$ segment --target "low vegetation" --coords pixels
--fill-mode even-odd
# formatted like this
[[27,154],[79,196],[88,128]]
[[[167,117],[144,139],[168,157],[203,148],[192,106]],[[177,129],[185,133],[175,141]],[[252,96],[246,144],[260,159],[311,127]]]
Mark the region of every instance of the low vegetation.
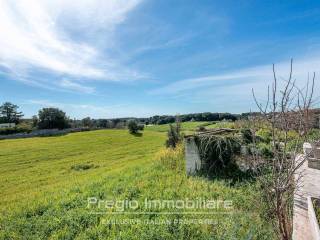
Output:
[[226,169],[235,164],[234,159],[234,155],[240,153],[240,138],[230,135],[225,136],[213,135],[200,135],[196,136],[195,140],[199,150],[200,155],[202,162],[202,170],[207,174],[217,174],[222,173]]
[[131,134],[136,134],[140,131],[143,131],[144,129],[144,125],[138,123],[137,121],[133,120],[129,120],[128,124],[126,125],[128,125],[128,129]]
[[[57,137],[46,137],[25,139],[9,140],[4,140],[0,141],[0,190],[2,194],[2,198],[0,208],[6,208],[13,205],[17,206],[24,202],[29,202],[29,198],[34,199],[43,192],[60,191],[64,188],[71,188],[101,177],[101,175],[128,165],[138,165],[150,161],[159,148],[163,146],[165,140],[165,136],[157,132],[151,132],[145,133],[143,138],[137,138],[129,134],[124,130],[103,130],[99,131],[95,131],[75,133]],[[90,169],[86,171],[73,171],[72,167],[82,164],[93,164],[100,167]]]
[[85,164],[78,164],[71,166],[71,169],[77,171],[83,170],[87,170],[92,168],[96,168],[100,166],[97,166],[91,163],[92,164],[88,164],[84,163]]
[[[211,238],[218,239],[270,239],[274,238],[270,225],[261,218],[258,197],[259,191],[254,183],[240,182],[231,186],[227,180],[210,180],[198,177],[186,177],[184,170],[183,148],[180,144],[174,149],[164,147],[166,133],[155,131],[146,131],[141,139],[129,134],[124,130],[104,130],[76,133],[58,137],[6,140],[0,142],[0,189],[2,193],[0,223],[0,239],[113,239],[117,238],[126,239],[207,239]],[[94,214],[86,207],[89,197],[101,199],[135,199],[142,203],[145,198],[152,199],[227,199],[233,202],[233,210],[229,213],[218,213],[198,215],[162,215],[163,209],[152,215],[137,215],[128,213],[120,215]],[[213,224],[176,224],[172,222],[168,224],[128,224],[122,225],[109,223],[116,220],[129,219],[144,221],[169,221],[175,219],[186,220],[191,219],[212,219]],[[139,209],[131,211],[143,211]]]
[[[289,240],[292,235],[293,195],[297,182],[293,179],[298,167],[294,162],[301,149],[301,145],[304,141],[319,138],[319,129],[314,129],[314,118],[310,118],[309,112],[312,101],[314,78],[310,92],[299,90],[294,94],[295,85],[290,76],[284,90],[278,90],[276,75],[274,71],[274,80],[271,97],[264,109],[254,96],[260,112],[242,116],[248,118],[239,120],[240,115],[207,113],[197,114],[187,114],[174,119],[170,116],[157,116],[147,119],[133,119],[95,120],[88,117],[81,120],[70,120],[63,111],[55,108],[44,108],[30,121],[21,121],[23,114],[18,111],[18,106],[8,103],[0,107],[0,121],[18,124],[15,128],[0,130],[0,134],[9,134],[17,132],[27,132],[25,125],[35,129],[62,129],[72,127],[75,132],[78,123],[80,129],[89,130],[100,128],[121,128],[122,130],[108,130],[74,133],[64,136],[0,141],[0,190],[3,195],[0,210],[0,239],[205,239],[271,239],[278,238]],[[149,200],[179,201],[199,199],[232,202],[232,208],[222,209],[217,207],[213,210],[204,207],[200,212],[186,208],[176,208],[170,212],[168,207],[149,210],[139,205]],[[186,176],[183,141],[183,136],[196,132],[201,132],[195,135],[195,141],[199,151],[203,168],[195,176]],[[120,201],[122,208],[119,213],[118,204],[110,208],[101,208],[100,201]],[[137,201],[138,207],[133,209],[125,206],[126,201]],[[238,161],[245,160],[247,165],[241,170]],[[317,216],[319,220],[319,209],[316,205]],[[144,135],[138,131],[143,130],[147,126]],[[202,221],[209,218],[209,223]],[[194,223],[195,217],[200,221]],[[129,133],[123,129],[128,127]]]
[[178,144],[175,148],[165,148],[159,151],[155,156],[155,161],[160,163],[162,167],[163,166],[171,170],[177,171],[178,172],[182,174],[185,172],[184,148],[182,144]]
[[[211,126],[211,123],[209,122],[181,122],[181,132],[182,132],[186,134],[190,133],[194,133],[202,124],[209,123]],[[164,124],[162,125],[147,125],[146,128],[147,131],[167,132],[168,132],[169,128],[170,128],[170,124]]]
[[169,124],[169,129],[167,133],[166,147],[169,148],[175,148],[183,141],[183,137],[181,131],[181,125],[180,120],[177,116],[176,121],[176,123],[174,124]]
[[9,128],[0,128],[0,135],[7,135],[19,133],[29,133],[33,130],[30,127],[25,125],[20,124],[15,127]]
[[316,217],[319,225],[320,225],[320,199],[314,199],[313,201],[313,205],[315,212]]
[[[212,122],[216,121],[217,122],[225,120],[230,121],[234,121],[240,118],[242,116],[238,114],[224,113],[217,113],[205,112],[203,113],[197,113],[185,114],[179,115],[181,122],[195,122],[200,121],[204,122],[204,121],[208,122]],[[159,125],[173,123],[176,121],[176,116],[164,115],[162,116],[155,116],[151,117],[147,120],[149,124],[157,124]]]

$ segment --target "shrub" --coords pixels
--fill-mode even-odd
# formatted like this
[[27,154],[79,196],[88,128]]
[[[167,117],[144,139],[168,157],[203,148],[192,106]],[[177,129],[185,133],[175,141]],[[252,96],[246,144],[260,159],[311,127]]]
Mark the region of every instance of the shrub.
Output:
[[198,147],[200,156],[202,163],[202,170],[208,173],[212,172],[216,172],[227,168],[234,163],[233,158],[233,154],[240,154],[240,141],[238,138],[231,136],[202,135],[201,135],[200,135],[195,138],[196,143]]
[[205,126],[199,126],[197,130],[197,131],[201,131],[202,132],[206,131],[206,130]]
[[129,132],[132,134],[138,133],[138,131],[143,131],[144,129],[144,125],[140,124],[139,124],[134,120],[129,120],[128,125]]
[[263,128],[259,129],[256,133],[256,134],[259,138],[260,139],[264,142],[266,143],[270,143],[272,138],[272,135],[270,130],[265,128]]
[[235,123],[233,122],[223,120],[223,121],[218,122],[211,127],[218,128],[226,128],[235,129]]
[[6,128],[0,129],[0,135],[7,135],[21,133],[29,133],[31,132],[31,128],[30,127],[25,125],[21,126],[17,125],[16,127],[12,128]]
[[76,171],[87,170],[93,168],[94,168],[98,167],[93,164],[78,164],[76,165],[71,166],[71,169]]
[[177,121],[175,125],[170,124],[169,127],[168,134],[167,132],[168,139],[166,141],[166,147],[169,148],[176,148],[176,147],[182,140],[181,129],[181,125],[179,121]]
[[138,129],[139,131],[143,131],[144,129],[144,125],[142,124],[138,124]]
[[272,149],[270,144],[263,143],[259,143],[258,145],[257,143],[257,147],[259,152],[261,156],[268,158],[272,158],[273,156],[273,154]]
[[320,199],[313,199],[313,205],[315,212],[316,217],[319,225],[320,225]]
[[288,136],[289,140],[294,140],[299,138],[299,136],[298,132],[294,131],[295,130],[292,130],[288,131]]
[[253,142],[253,137],[252,133],[250,129],[244,128],[246,129],[241,129],[241,132],[242,138],[245,144],[248,144]]

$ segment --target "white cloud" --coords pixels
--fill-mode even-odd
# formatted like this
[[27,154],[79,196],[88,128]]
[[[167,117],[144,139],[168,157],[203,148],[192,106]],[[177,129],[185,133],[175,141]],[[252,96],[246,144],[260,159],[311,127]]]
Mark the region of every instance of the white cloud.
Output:
[[[130,117],[147,117],[158,114],[164,114],[168,112],[167,108],[163,109],[157,109],[153,107],[148,107],[144,105],[130,104],[124,104],[106,105],[102,106],[90,104],[69,103],[55,102],[40,99],[40,100],[35,99],[29,100],[20,105],[29,105],[43,107],[57,107],[61,109],[67,113],[67,115],[73,118],[75,117],[79,119],[90,116],[92,118],[107,118]],[[35,113],[27,113],[28,117],[32,116]]]
[[[269,65],[264,65],[230,71],[229,73],[205,76],[206,77],[197,77],[188,79],[184,79],[150,91],[150,94],[163,95],[175,95],[188,92],[192,94],[196,91],[214,87],[219,88],[223,94],[228,94],[221,89],[223,88],[227,89],[232,86],[236,87],[237,91],[234,96],[235,97],[243,91],[251,91],[251,87],[249,89],[248,86],[255,86],[256,88],[265,87],[273,80],[272,64]],[[314,58],[302,59],[294,62],[293,67],[293,76],[301,87],[307,82],[308,74],[316,73],[316,76],[320,76],[320,58],[316,57],[312,57]],[[281,62],[275,65],[277,75],[280,81],[288,78],[290,67],[290,61],[285,62]],[[319,89],[319,84],[316,84],[316,89]]]
[[[58,0],[53,1],[47,0],[22,0],[16,1],[4,0],[0,0],[0,66],[5,72],[25,81],[38,81],[33,79],[33,75],[34,71],[46,71],[50,74],[67,76],[75,79],[108,80],[122,80],[128,78],[138,78],[142,76],[138,73],[126,68],[117,63],[117,59],[110,56],[100,54],[98,49],[85,42],[79,41],[79,36],[74,36],[67,31],[68,29],[81,30],[104,29],[106,38],[112,38],[111,30],[120,23],[125,20],[127,15],[140,1],[138,0],[112,0],[104,1],[92,0],[88,1]],[[64,84],[66,88],[80,88],[74,82],[72,87],[70,84]],[[84,91],[90,92],[88,88]]]
[[99,118],[110,117],[110,115],[114,109],[124,106],[122,105],[103,106],[105,107],[87,104],[74,104],[70,103],[54,102],[46,100],[29,100],[25,103],[27,104],[38,105],[41,107],[57,107],[67,112],[67,114],[73,117],[77,116],[78,117],[83,118],[89,116],[93,118]]
[[123,22],[126,18],[127,13],[137,6],[141,1],[141,0],[99,0],[79,0],[75,1],[67,0],[59,0],[51,1],[47,0],[46,3],[49,9],[53,9],[53,16],[61,15],[63,19],[68,21],[68,23],[72,23],[76,22],[80,28],[90,28],[111,29],[117,24]]
[[178,37],[170,39],[160,43],[148,44],[144,44],[143,46],[135,48],[134,50],[130,55],[134,56],[143,53],[150,51],[166,49],[184,45],[186,41],[192,38],[195,34],[186,34],[184,35],[179,35]]
[[[204,109],[214,109],[211,111],[227,111],[227,109],[234,109],[231,111],[240,113],[252,110],[257,110],[252,95],[252,89],[254,89],[255,94],[259,102],[266,103],[268,85],[272,85],[273,77],[272,64],[230,71],[230,73],[213,75],[202,77],[181,80],[150,91],[150,95],[157,95],[165,97],[184,99],[187,104],[200,108],[206,106]],[[293,78],[298,86],[302,88],[306,86],[309,77],[310,82],[314,71],[316,74],[314,93],[314,107],[319,107],[320,102],[319,100],[320,86],[319,82],[320,74],[320,58],[316,57],[301,59],[293,62]],[[290,61],[275,63],[275,66],[278,82],[280,86],[285,83],[289,76],[290,66]]]
[[73,90],[81,93],[85,93],[90,94],[95,92],[95,88],[82,85],[78,83],[76,83],[66,79],[63,79],[59,84],[59,86],[65,89]]

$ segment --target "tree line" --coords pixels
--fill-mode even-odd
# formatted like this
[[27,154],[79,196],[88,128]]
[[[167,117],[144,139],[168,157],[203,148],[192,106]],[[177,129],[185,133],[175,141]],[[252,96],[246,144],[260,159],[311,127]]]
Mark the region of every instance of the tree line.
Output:
[[[241,114],[222,113],[218,113],[205,112],[201,113],[194,113],[178,115],[181,122],[194,121],[216,121],[229,120],[234,121],[240,118]],[[174,123],[176,120],[176,116],[170,115],[164,115],[160,116],[156,115],[157,116],[150,117],[148,120],[150,124],[163,124]]]
[[26,129],[29,124],[31,128],[45,129],[62,129],[70,127],[70,119],[66,115],[66,113],[61,110],[57,108],[44,108],[38,111],[38,115],[33,116],[32,119],[22,119],[24,115],[21,111],[18,110],[19,106],[9,102],[4,102],[0,107],[0,124],[7,123],[13,123],[17,125],[23,125]]
[[[41,129],[50,129],[55,128],[62,129],[72,127],[87,127],[91,128],[95,127],[102,128],[123,128],[127,125],[129,121],[133,119],[141,124],[166,124],[175,122],[176,116],[170,115],[164,115],[160,116],[158,115],[147,118],[126,118],[104,119],[93,119],[89,117],[80,120],[76,119],[72,119],[67,116],[65,112],[57,108],[43,108],[39,110],[38,115],[34,115],[31,119],[22,119],[24,115],[19,109],[19,106],[9,102],[5,102],[0,107],[0,123],[13,123],[18,124],[22,121],[32,123],[32,126]],[[235,121],[242,115],[227,113],[215,113],[206,112],[200,113],[184,114],[180,115],[180,122],[193,121],[213,121],[230,120]]]
[[[78,128],[82,127],[91,128],[126,128],[130,120],[134,120],[139,124],[148,125],[150,124],[157,125],[174,123],[176,120],[176,116],[172,115],[157,115],[147,118],[125,118],[103,119],[95,119],[88,117],[81,119],[70,119],[65,112],[57,108],[43,108],[39,110],[38,115],[34,115],[31,119],[23,119],[24,114],[19,110],[19,106],[9,102],[5,102],[0,107],[0,123],[13,123],[18,124],[22,122],[31,125],[32,128],[43,129],[51,129]],[[197,121],[220,121],[224,120],[233,121],[240,119],[247,119],[251,116],[255,116],[261,114],[256,112],[251,112],[239,114],[225,113],[218,113],[205,112],[201,113],[192,113],[179,115],[180,122]],[[315,115],[319,115],[320,111],[319,109],[314,109]],[[319,119],[315,119],[315,124],[319,125]]]
[[[125,128],[130,119],[92,119],[89,117],[84,118],[80,120],[74,119],[69,118],[65,112],[57,108],[50,107],[48,108],[43,108],[39,110],[38,115],[34,115],[31,119],[23,118],[24,114],[19,110],[19,106],[9,102],[4,102],[0,107],[0,124],[7,123],[13,123],[17,125],[16,132],[26,131],[33,129],[54,129],[77,128],[83,128],[81,127],[90,128]],[[11,130],[8,132],[13,133],[16,131]],[[142,121],[137,120],[136,121],[140,122]],[[142,123],[144,123],[143,119]]]

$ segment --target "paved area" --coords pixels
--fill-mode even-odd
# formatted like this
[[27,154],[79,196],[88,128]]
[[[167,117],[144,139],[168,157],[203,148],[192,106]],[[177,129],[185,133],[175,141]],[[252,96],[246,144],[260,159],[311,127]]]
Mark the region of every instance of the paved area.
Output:
[[[300,183],[294,197],[294,205],[293,228],[293,240],[312,240],[312,238],[309,224],[307,202],[307,196],[310,196],[320,198],[320,170],[314,169],[308,167],[308,163],[309,162],[305,161],[299,170],[296,178],[300,177]],[[299,157],[297,161],[301,161]]]

